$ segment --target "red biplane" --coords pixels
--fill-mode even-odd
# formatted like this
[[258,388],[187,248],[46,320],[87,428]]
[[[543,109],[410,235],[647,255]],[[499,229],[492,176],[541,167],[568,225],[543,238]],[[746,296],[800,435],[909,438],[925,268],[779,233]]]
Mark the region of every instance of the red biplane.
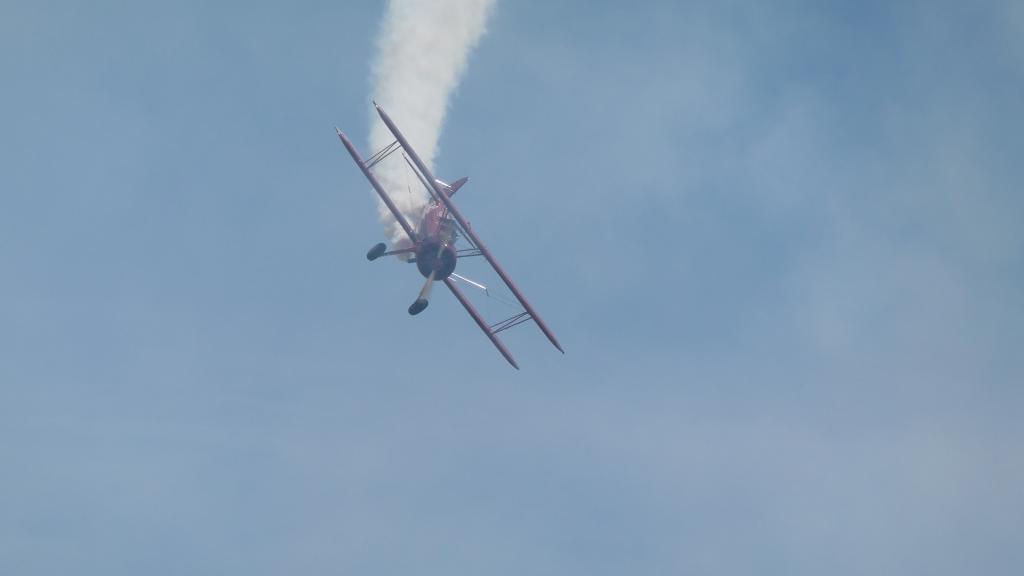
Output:
[[[442,281],[510,364],[518,370],[518,365],[498,336],[500,332],[532,319],[548,339],[559,351],[564,352],[556,338],[458,210],[451,198],[468,179],[462,178],[449,185],[434,177],[385,111],[374,102],[377,112],[396,140],[365,161],[345,134],[336,128],[339,137],[354,160],[411,241],[411,247],[388,251],[385,244],[379,243],[368,251],[367,259],[372,261],[382,256],[408,254],[426,280],[417,298],[407,311],[415,316],[427,307],[430,290],[435,281]],[[522,308],[520,312],[499,322],[489,324],[466,297],[452,279],[459,278],[479,287],[481,286],[454,273],[458,260],[470,256],[483,256],[512,293]],[[370,169],[398,149],[404,150],[406,162],[422,183],[431,197],[431,202],[418,228],[414,230]],[[469,248],[458,250],[454,244],[460,236],[466,239]]]

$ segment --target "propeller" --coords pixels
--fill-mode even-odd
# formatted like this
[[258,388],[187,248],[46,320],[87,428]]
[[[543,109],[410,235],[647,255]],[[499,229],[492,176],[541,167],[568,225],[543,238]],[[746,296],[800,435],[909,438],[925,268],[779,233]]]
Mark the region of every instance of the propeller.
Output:
[[432,269],[419,293],[418,297],[408,309],[409,315],[416,315],[426,309],[429,303],[429,296],[433,285],[435,281],[436,273],[441,261],[440,257],[444,249],[443,243],[438,249],[437,255],[434,261]]

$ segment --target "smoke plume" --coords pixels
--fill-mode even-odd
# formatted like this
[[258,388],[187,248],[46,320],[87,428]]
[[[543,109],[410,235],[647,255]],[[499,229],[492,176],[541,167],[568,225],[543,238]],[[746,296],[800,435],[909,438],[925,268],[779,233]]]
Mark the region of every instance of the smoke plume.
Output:
[[[377,43],[377,53],[371,69],[373,97],[389,114],[426,164],[432,169],[449,98],[465,69],[469,52],[474,48],[485,31],[485,23],[495,0],[389,0]],[[397,154],[377,166],[375,174],[414,227],[429,201],[420,186],[413,185],[411,194],[406,187],[417,181]],[[370,146],[372,151],[377,151],[393,141],[393,137],[374,112],[371,121]],[[393,243],[402,244],[406,236],[382,202],[379,207],[382,222]]]

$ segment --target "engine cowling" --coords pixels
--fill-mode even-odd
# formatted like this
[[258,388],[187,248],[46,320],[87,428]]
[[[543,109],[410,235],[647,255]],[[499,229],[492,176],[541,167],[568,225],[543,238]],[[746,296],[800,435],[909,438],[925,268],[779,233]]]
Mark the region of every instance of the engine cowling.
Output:
[[457,258],[454,248],[450,246],[443,246],[438,242],[427,242],[416,250],[416,265],[422,276],[427,277],[433,272],[436,280],[443,280],[450,276],[455,270]]

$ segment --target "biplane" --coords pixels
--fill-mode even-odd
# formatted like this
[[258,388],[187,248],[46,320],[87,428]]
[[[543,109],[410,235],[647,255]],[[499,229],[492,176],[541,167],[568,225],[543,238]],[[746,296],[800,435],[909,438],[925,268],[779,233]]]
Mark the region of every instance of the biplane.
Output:
[[[452,197],[469,179],[464,177],[450,184],[435,178],[389,116],[378,104],[374,103],[378,115],[396,139],[365,161],[347,136],[336,127],[337,134],[355,162],[408,237],[411,245],[389,251],[386,244],[378,243],[369,250],[366,258],[371,261],[390,255],[405,255],[426,279],[416,299],[408,309],[409,315],[416,315],[427,308],[432,285],[438,281],[443,282],[507,361],[518,370],[518,365],[497,334],[503,331],[532,320],[546,337],[560,352],[564,351],[554,335],[453,203]],[[472,256],[482,256],[500,278],[521,306],[521,311],[498,322],[488,323],[456,284],[456,278],[479,288],[483,286],[455,273],[458,260]],[[403,213],[399,210],[372,171],[377,164],[397,150],[402,150],[406,162],[426,189],[430,197],[430,204],[417,228],[413,228]],[[458,238],[464,238],[469,246],[463,249],[456,248]]]

